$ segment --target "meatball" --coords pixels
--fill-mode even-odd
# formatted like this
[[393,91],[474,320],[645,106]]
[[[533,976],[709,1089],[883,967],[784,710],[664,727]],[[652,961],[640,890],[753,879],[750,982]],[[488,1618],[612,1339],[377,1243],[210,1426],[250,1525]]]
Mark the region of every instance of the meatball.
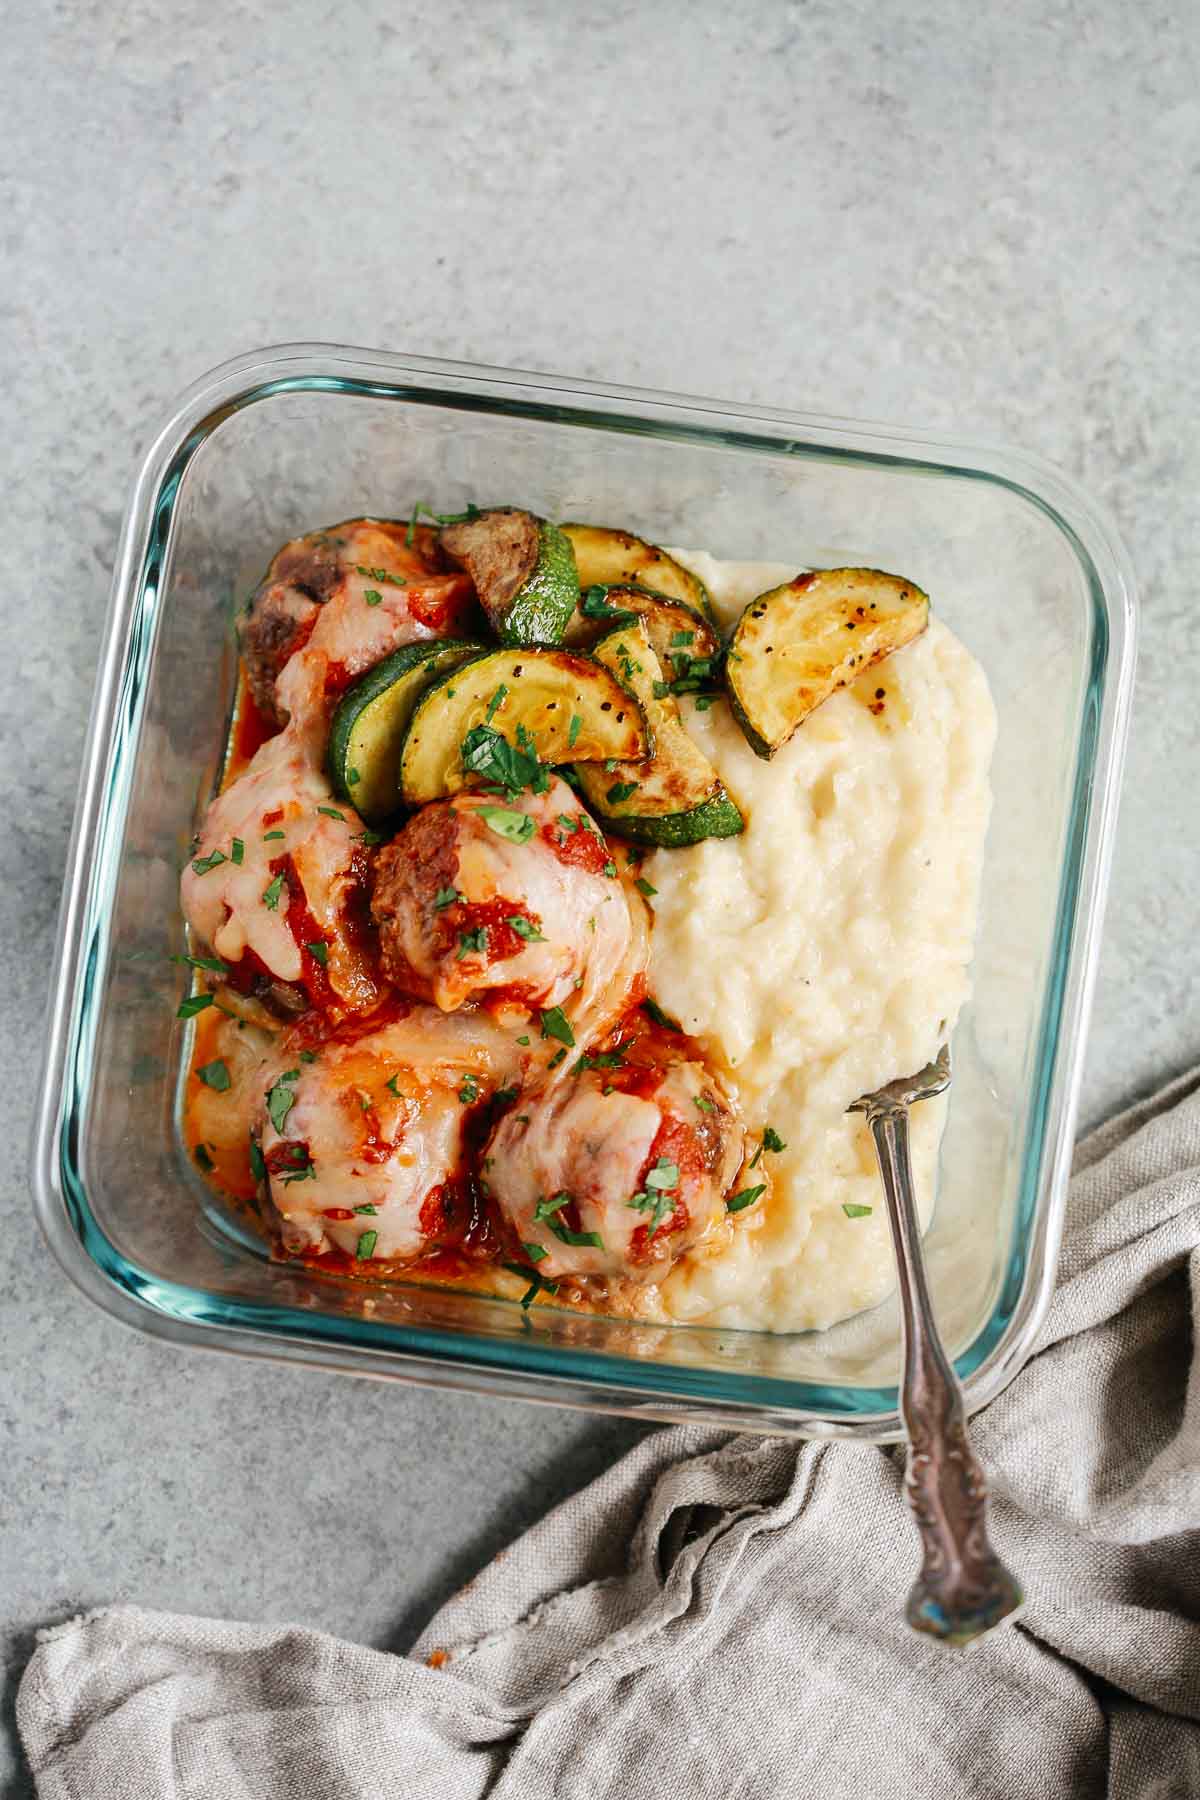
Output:
[[431,1009],[417,1007],[406,1017],[353,1038],[322,1043],[314,1053],[283,1049],[264,1075],[255,1128],[267,1210],[287,1254],[311,1256],[339,1252],[359,1260],[406,1262],[463,1237],[469,1202],[466,1135],[472,1119],[515,1072],[511,1039],[483,1017],[447,1018]]
[[470,578],[460,573],[447,573],[433,533],[416,529],[408,544],[409,529],[403,522],[358,519],[292,540],[277,553],[239,622],[239,642],[251,691],[262,714],[277,724],[285,721],[289,711],[275,684],[288,659],[305,646],[324,652],[328,660],[328,688],[337,691],[404,643],[473,629],[478,617]]
[[497,1125],[485,1152],[491,1196],[541,1274],[551,1278],[601,1276],[644,1282],[661,1279],[681,1254],[725,1226],[724,1198],[744,1158],[744,1132],[718,1080],[673,1033],[582,1059],[529,1094]]
[[305,652],[290,664],[281,683],[295,714],[285,730],[262,745],[243,774],[212,802],[181,878],[181,905],[192,930],[229,968],[229,978],[245,991],[256,991],[277,1010],[294,1011],[313,1003],[334,1011],[366,1011],[379,1000],[373,962],[364,943],[369,872],[361,820],[351,807],[336,801],[321,764],[322,738],[317,700],[324,674],[324,658]]
[[[630,983],[644,969],[645,933],[641,901],[626,889],[602,836],[563,780],[551,776],[544,794],[525,792],[510,802],[470,791],[423,808],[377,857],[372,912],[378,925],[384,971],[397,986],[451,1012],[476,995],[498,1004],[547,1009],[569,1003],[574,1018],[600,1004],[614,1015],[623,1008]],[[512,827],[519,816],[531,820],[528,838]]]

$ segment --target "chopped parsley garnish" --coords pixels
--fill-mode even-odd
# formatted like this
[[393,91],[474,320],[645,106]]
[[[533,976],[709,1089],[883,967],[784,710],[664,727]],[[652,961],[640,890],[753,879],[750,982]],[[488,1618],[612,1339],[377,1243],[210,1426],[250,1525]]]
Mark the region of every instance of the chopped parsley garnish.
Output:
[[490,725],[493,717],[507,695],[508,690],[505,684],[501,683],[489,701],[485,715],[485,723]]
[[873,1213],[873,1207],[854,1203],[843,1203],[842,1209],[846,1217],[851,1219],[868,1216]]
[[353,1210],[356,1215],[369,1216],[377,1216],[378,1208],[373,1204],[362,1204],[354,1206]]
[[604,864],[602,873],[606,876],[611,878],[617,876],[617,869],[616,864],[610,860]]
[[282,840],[285,836],[285,832],[281,829],[275,829],[264,834],[263,835],[262,841]]
[[588,1231],[574,1231],[555,1221],[550,1221],[549,1230],[563,1243],[572,1247],[590,1247],[603,1250],[604,1246],[602,1238],[599,1233]]
[[[404,587],[408,585],[407,581],[382,567],[373,567],[362,565],[355,565],[356,572],[361,576],[367,579],[400,587]],[[378,604],[380,596],[373,603],[368,599],[368,604]]]
[[171,960],[201,970],[209,971],[221,974],[227,973],[227,966],[221,959],[213,957],[200,957],[185,954],[172,956]]
[[238,837],[234,837],[231,842],[231,848],[230,859],[234,865],[240,866],[243,862],[244,856],[244,841]]
[[715,696],[699,694],[695,698],[694,704],[697,711],[701,712],[705,712],[711,708]]
[[627,624],[636,619],[638,615],[632,611],[615,607],[609,603],[606,586],[599,584],[593,584],[586,589],[581,598],[580,609],[584,616],[601,619],[613,625]]
[[566,831],[573,834],[579,829],[579,821],[575,818],[569,815],[559,814],[557,817],[558,824]]
[[394,1074],[385,1084],[388,1090],[396,1097],[400,1098],[400,1090],[398,1086],[398,1074]]
[[263,904],[270,910],[276,910],[283,887],[283,877],[282,872],[276,875],[262,895]]
[[439,514],[433,511],[428,504],[419,502],[414,505],[405,536],[406,546],[412,546],[418,521],[421,514],[438,524],[444,524],[468,521],[479,516],[479,509],[470,503],[464,512],[449,514]]
[[316,1180],[316,1170],[307,1148],[303,1143],[293,1143],[286,1146],[288,1160],[286,1166],[289,1172],[282,1174],[284,1186],[309,1179]]
[[347,771],[347,785],[356,785],[361,779],[360,773],[356,768],[352,768]]
[[694,641],[695,635],[694,630],[680,630],[673,633],[670,642],[672,648],[690,644]]
[[459,947],[456,954],[456,960],[460,961],[470,954],[486,955],[488,946],[487,927],[483,925],[474,931],[459,932]]
[[787,1148],[785,1143],[769,1125],[764,1130],[762,1140],[758,1149],[748,1166],[752,1169],[756,1166],[765,1151],[777,1153]]
[[457,1096],[461,1104],[467,1105],[476,1101],[479,1096],[479,1089],[478,1084],[474,1076],[468,1073],[464,1077]]
[[365,828],[362,832],[353,834],[354,840],[360,842],[369,847],[378,845],[384,842],[384,835],[369,828]]
[[317,807],[317,812],[322,815],[333,818],[341,822],[345,822],[345,815],[338,809],[330,806],[322,805]]
[[298,1052],[300,1062],[311,1064],[317,1061],[317,1053],[308,1049],[304,1049]]
[[706,1095],[694,1096],[694,1103],[699,1110],[708,1113],[714,1113],[717,1109],[714,1102]]
[[517,1045],[528,1046],[530,1043],[530,1039],[528,1035],[521,1035],[516,1038]]
[[655,680],[652,685],[653,697],[660,700],[665,699],[670,696],[672,692],[672,688],[670,684],[661,680]]
[[662,1190],[642,1190],[633,1196],[628,1203],[630,1209],[650,1213],[651,1217],[647,1227],[647,1234],[650,1239],[654,1237],[664,1220],[674,1212],[674,1202],[668,1193]]
[[573,1066],[572,1073],[577,1075],[592,1069],[617,1069],[624,1065],[624,1052],[618,1049],[609,1052],[605,1052],[594,1055],[586,1054],[580,1057]]
[[653,1022],[663,1028],[679,1032],[682,1028],[679,1022],[666,1013],[653,998],[647,997],[642,1003],[642,1008]]
[[435,895],[433,904],[435,911],[442,911],[459,901],[463,898],[454,887],[447,887],[438,890]]
[[279,1136],[283,1136],[287,1118],[296,1101],[296,1096],[291,1086],[287,1085],[287,1078],[282,1076],[279,1081],[269,1089],[266,1096],[268,1113],[272,1126]]
[[224,852],[216,849],[204,858],[194,859],[191,864],[194,873],[199,876],[204,874],[228,860]]
[[669,1191],[678,1187],[680,1177],[678,1165],[661,1155],[654,1166],[646,1175],[645,1182],[648,1188],[664,1191]]
[[616,804],[622,803],[628,799],[638,790],[639,784],[635,781],[614,783],[606,793],[606,799],[609,803]]
[[512,809],[496,806],[487,806],[479,809],[479,815],[487,826],[497,835],[518,845],[527,842],[536,829],[535,820],[531,816]]
[[497,1105],[509,1104],[518,1097],[519,1088],[514,1086],[497,1089],[493,1096],[493,1103]]
[[187,996],[178,1007],[176,1017],[182,1020],[190,1019],[206,1009],[213,1004],[213,996],[208,992]]
[[304,946],[321,967],[326,967],[328,962],[328,945],[323,941],[307,942]]
[[575,1039],[572,1027],[560,1007],[556,1006],[541,1013],[541,1038],[554,1038],[569,1048],[575,1046]]
[[533,942],[546,941],[539,929],[528,919],[520,915],[511,915],[506,918],[505,922],[521,937],[527,941]]
[[549,1254],[545,1247],[536,1243],[522,1241],[522,1248],[532,1263],[537,1264]]
[[365,589],[363,596],[365,603],[370,607],[375,607],[381,604],[383,596],[377,589]]
[[368,1229],[360,1234],[355,1249],[355,1260],[365,1260],[371,1257],[378,1241],[378,1231],[374,1229]]
[[550,1199],[540,1199],[535,1206],[534,1222],[539,1223],[551,1220],[558,1211],[571,1202],[573,1197],[570,1192],[563,1190]]
[[538,757],[534,741],[523,725],[517,725],[517,744],[512,744],[489,723],[472,727],[461,743],[460,755],[464,770],[502,788],[513,798],[526,787],[537,793],[547,792],[549,783],[548,772]]
[[614,757],[609,757],[604,760],[603,767],[606,773],[614,773],[618,766],[618,759]]
[[262,1181],[266,1176],[266,1164],[259,1145],[252,1135],[249,1140],[249,1163],[252,1175],[256,1181]]
[[217,1059],[201,1067],[196,1071],[198,1079],[215,1092],[227,1092],[231,1085],[231,1078],[226,1063],[221,1059]]
[[540,1291],[555,1294],[558,1290],[558,1284],[543,1277],[533,1268],[514,1263],[506,1262],[500,1265],[508,1271],[526,1280],[530,1283],[520,1302],[522,1309],[527,1311]]
[[205,1144],[199,1143],[193,1147],[193,1156],[198,1166],[205,1172],[211,1172],[215,1166],[213,1159]]
[[755,1203],[765,1191],[765,1183],[741,1190],[726,1201],[727,1212],[735,1213],[748,1207]]
[[580,715],[573,714],[570,721],[567,740],[568,748],[574,748],[579,736],[583,722]]
[[634,885],[641,894],[648,899],[657,896],[658,890],[644,877],[639,876],[635,880]]
[[562,1047],[552,1056],[547,1065],[547,1069],[554,1069],[564,1060],[567,1054],[567,1047]]

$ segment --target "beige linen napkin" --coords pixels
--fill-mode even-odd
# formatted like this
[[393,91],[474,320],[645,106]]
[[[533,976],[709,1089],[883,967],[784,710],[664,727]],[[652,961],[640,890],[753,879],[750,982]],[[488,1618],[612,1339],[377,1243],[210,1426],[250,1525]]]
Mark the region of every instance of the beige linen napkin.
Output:
[[768,1800],[817,1794],[837,1800],[1061,1800],[1065,1796],[1182,1800],[1200,1795],[1200,1408],[1192,1323],[1200,1286],[1200,1074],[1193,1074],[1085,1140],[1078,1150],[1059,1285],[1034,1360],[973,1427],[992,1486],[995,1542],[1028,1591],[1023,1617],[962,1653],[913,1636],[900,1617],[916,1554],[896,1452],[681,1429],[659,1433],[528,1533],[444,1607],[407,1658],[371,1651],[300,1628],[273,1629],[116,1607],[46,1632],[22,1681],[17,1716],[41,1800],[374,1800],[384,1796],[509,1800]]

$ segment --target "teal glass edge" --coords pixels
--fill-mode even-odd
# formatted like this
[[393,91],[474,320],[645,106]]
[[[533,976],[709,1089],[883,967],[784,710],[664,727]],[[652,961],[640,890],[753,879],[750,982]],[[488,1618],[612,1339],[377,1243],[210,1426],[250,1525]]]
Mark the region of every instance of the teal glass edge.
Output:
[[[1108,811],[1111,816],[1132,672],[1132,583],[1118,566],[1125,605],[1123,662],[1113,671],[1110,613],[1096,561],[1072,523],[1037,490],[1001,470],[899,451],[822,441],[822,432],[872,435],[871,428],[793,416],[802,434],[787,440],[748,430],[605,411],[591,407],[339,373],[306,372],[257,381],[234,392],[192,424],[158,478],[149,502],[106,751],[106,768],[93,830],[97,850],[81,914],[77,970],[65,1025],[60,1104],[52,1111],[47,1091],[35,1144],[35,1178],[45,1212],[51,1160],[76,1242],[95,1270],[142,1313],[198,1329],[197,1343],[231,1329],[251,1341],[227,1347],[252,1349],[255,1337],[388,1353],[401,1366],[410,1358],[479,1371],[497,1370],[658,1400],[779,1413],[835,1424],[878,1421],[885,1436],[897,1425],[897,1391],[894,1387],[850,1387],[662,1365],[605,1353],[506,1341],[311,1313],[292,1307],[240,1302],[163,1280],[123,1256],[91,1213],[79,1157],[79,1126],[90,1077],[97,1005],[108,954],[106,926],[140,727],[144,679],[152,649],[174,503],[192,456],[227,416],[280,393],[322,393],[487,412],[680,441],[706,442],[773,455],[897,467],[1001,484],[1048,516],[1070,542],[1084,572],[1092,606],[1090,653],[1050,966],[1039,1029],[1033,1089],[1007,1265],[990,1318],[954,1365],[966,1384],[1001,1350],[1026,1294],[1038,1201],[1052,1145],[1047,1128],[1060,1056],[1064,1000],[1073,976],[1080,981],[1079,904],[1093,826],[1106,695],[1114,681],[1121,690],[1109,705]],[[741,413],[724,404],[411,358],[377,358],[407,372],[563,386],[567,393],[726,413],[776,425],[789,415]],[[342,352],[330,346],[294,346],[262,354],[275,360],[340,357],[376,360],[377,352]],[[1106,845],[1092,843],[1092,883],[1102,891]],[[230,377],[262,360],[251,356],[213,373]],[[62,967],[70,921],[64,908],[56,975]],[[1053,1270],[1053,1244],[1042,1282],[1044,1307]],[[119,623],[120,570],[108,632]]]

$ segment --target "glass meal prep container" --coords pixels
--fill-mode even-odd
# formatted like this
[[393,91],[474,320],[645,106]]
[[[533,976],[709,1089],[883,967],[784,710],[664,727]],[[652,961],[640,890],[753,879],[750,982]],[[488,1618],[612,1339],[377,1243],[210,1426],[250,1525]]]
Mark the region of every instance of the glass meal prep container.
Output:
[[177,878],[220,766],[237,679],[231,618],[285,539],[351,515],[404,516],[418,498],[452,512],[470,501],[513,500],[551,518],[584,518],[729,559],[890,568],[916,581],[986,669],[1000,718],[971,1000],[954,1035],[954,1078],[927,1254],[934,1302],[971,1410],[992,1397],[1028,1357],[1053,1281],[1132,676],[1135,601],[1125,551],[1085,495],[1037,460],[893,430],[411,356],[298,344],[251,354],[221,366],[186,393],[149,448],[129,505],[106,626],[62,910],[34,1165],[37,1212],[54,1253],[74,1282],[115,1317],[169,1340],[361,1373],[667,1419],[703,1419],[765,1431],[878,1439],[898,1436],[899,1324],[894,1300],[824,1332],[789,1334],[632,1322],[395,1280],[336,1280],[269,1259],[266,1246],[201,1179],[180,1136],[190,1026],[174,1016],[188,985]]

